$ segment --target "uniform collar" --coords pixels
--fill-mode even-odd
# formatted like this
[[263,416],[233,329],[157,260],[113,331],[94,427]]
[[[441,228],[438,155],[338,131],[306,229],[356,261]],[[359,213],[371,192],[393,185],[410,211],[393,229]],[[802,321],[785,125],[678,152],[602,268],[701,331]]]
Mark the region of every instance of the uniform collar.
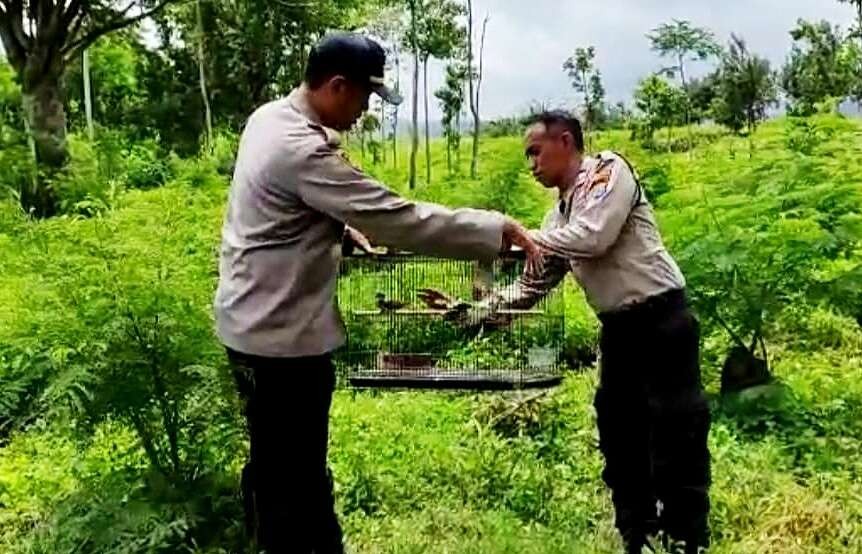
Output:
[[567,213],[573,199],[577,192],[584,187],[589,173],[594,169],[597,162],[597,157],[584,157],[581,162],[580,168],[574,177],[574,183],[559,197],[558,206],[560,213],[564,215]]

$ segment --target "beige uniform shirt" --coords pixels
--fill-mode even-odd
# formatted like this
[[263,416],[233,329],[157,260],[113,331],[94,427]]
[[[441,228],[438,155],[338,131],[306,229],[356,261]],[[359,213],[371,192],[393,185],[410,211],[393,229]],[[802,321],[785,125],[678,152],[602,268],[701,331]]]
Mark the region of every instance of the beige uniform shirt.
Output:
[[345,330],[335,302],[336,281],[341,254],[340,247],[345,223],[363,232],[374,243],[436,256],[466,259],[491,259],[501,251],[504,216],[497,213],[470,209],[450,210],[437,205],[407,201],[350,165],[341,154],[337,132],[322,126],[299,90],[260,108],[251,116],[242,135],[222,232],[218,288],[214,303],[217,333],[225,345],[242,353],[272,357],[314,356],[330,352],[345,343]]
[[530,307],[561,281],[570,270],[582,288],[590,305],[599,313],[611,312],[669,290],[685,287],[685,280],[676,263],[663,245],[652,210],[627,163],[613,152],[603,152],[595,157],[585,159],[574,184],[546,217],[541,230],[534,233],[534,240],[551,254],[540,274],[524,274],[513,286],[499,292],[500,307]]

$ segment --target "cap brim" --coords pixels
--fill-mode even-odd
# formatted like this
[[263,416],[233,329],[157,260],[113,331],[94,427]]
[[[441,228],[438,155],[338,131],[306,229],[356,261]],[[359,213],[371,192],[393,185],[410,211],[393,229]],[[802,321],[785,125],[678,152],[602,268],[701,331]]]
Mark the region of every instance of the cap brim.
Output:
[[385,101],[389,103],[395,105],[400,105],[403,101],[403,97],[399,93],[392,89],[384,85],[377,85],[372,88],[372,91]]

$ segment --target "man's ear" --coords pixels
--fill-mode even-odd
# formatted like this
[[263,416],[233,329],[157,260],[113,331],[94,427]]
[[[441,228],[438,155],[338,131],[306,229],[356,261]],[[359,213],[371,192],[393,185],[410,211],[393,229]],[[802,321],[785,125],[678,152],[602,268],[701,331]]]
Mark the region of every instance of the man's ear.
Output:
[[339,75],[335,75],[329,79],[328,83],[331,90],[335,93],[340,93],[344,91],[348,85],[347,79],[343,76]]
[[562,143],[565,148],[574,148],[574,139],[570,131],[563,131],[560,135],[560,139]]

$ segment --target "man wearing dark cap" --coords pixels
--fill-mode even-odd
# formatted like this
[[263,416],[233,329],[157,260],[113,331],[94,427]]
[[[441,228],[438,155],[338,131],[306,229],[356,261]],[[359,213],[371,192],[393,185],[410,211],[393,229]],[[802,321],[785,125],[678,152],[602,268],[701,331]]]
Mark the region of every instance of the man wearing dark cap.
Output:
[[371,39],[352,34],[333,34],[321,40],[310,52],[303,84],[286,97],[262,106],[250,117],[242,134],[222,234],[219,283],[214,304],[217,332],[228,352],[245,405],[250,437],[250,461],[243,470],[243,489],[248,523],[252,526],[259,547],[268,553],[327,554],[343,552],[341,532],[334,509],[331,479],[326,466],[329,410],[335,379],[330,353],[345,342],[345,330],[335,303],[336,278],[345,228],[349,225],[379,244],[441,257],[488,260],[515,244],[535,259],[539,251],[522,226],[498,213],[469,209],[450,210],[441,206],[405,200],[350,165],[341,152],[338,132],[350,129],[366,109],[372,91],[388,102],[400,102],[399,95],[384,85],[385,52]]

